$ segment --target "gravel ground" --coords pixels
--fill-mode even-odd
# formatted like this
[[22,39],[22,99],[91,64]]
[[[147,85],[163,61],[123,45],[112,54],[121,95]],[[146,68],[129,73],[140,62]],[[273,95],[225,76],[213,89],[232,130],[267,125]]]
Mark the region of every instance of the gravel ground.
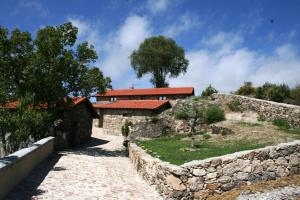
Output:
[[300,187],[295,187],[288,186],[276,189],[266,190],[262,192],[251,193],[247,192],[243,192],[237,199],[238,200],[293,200],[300,199]]
[[139,177],[130,160],[121,149],[123,138],[119,136],[106,135],[101,132],[101,129],[94,129],[91,142],[80,148],[68,151],[60,152],[52,156],[46,160],[39,166],[18,186],[6,198],[10,200],[14,199],[18,200],[25,199],[69,200],[74,199],[79,200],[83,199],[90,200],[98,199],[105,200],[154,200],[161,199],[159,194],[143,180]]

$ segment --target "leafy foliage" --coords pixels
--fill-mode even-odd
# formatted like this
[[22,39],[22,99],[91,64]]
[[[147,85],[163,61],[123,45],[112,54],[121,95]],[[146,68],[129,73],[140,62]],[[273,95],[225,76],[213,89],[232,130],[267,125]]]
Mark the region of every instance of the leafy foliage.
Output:
[[166,80],[167,77],[177,77],[178,75],[187,71],[188,61],[185,57],[185,52],[183,48],[177,45],[173,39],[162,36],[155,36],[145,39],[144,42],[139,46],[138,50],[133,51],[130,57],[132,66],[136,73],[138,78],[140,78],[146,74],[150,73],[152,75],[151,82],[157,88],[169,86]]
[[203,118],[206,123],[209,124],[225,120],[225,117],[224,110],[218,106],[212,106],[208,107],[208,108],[204,110],[203,114]]
[[123,136],[126,137],[129,135],[130,129],[129,127],[132,126],[132,122],[127,120],[126,120],[124,124],[121,128],[121,131]]
[[239,88],[236,92],[236,94],[241,95],[249,96],[251,95],[255,95],[255,89],[252,84],[251,82],[244,82],[244,85]]
[[[98,57],[93,47],[86,42],[80,43],[76,43],[78,29],[70,23],[66,23],[58,26],[47,26],[37,31],[34,39],[29,32],[23,32],[18,29],[11,31],[0,26],[0,132],[1,140],[5,145],[8,141],[14,151],[24,142],[39,139],[47,134],[54,121],[59,118],[60,111],[65,103],[65,98],[69,99],[73,96],[81,96],[88,97],[95,92],[104,92],[106,88],[111,87],[111,81],[109,77],[104,77],[102,72],[96,67],[92,66]],[[15,110],[11,111],[5,108],[5,104],[13,100],[18,100],[22,103]],[[43,104],[45,109],[43,109],[37,106]]]
[[233,100],[235,101],[232,101],[227,104],[230,110],[234,112],[240,112],[241,111],[241,107],[239,106],[241,105],[239,101],[237,100]]
[[215,93],[219,93],[218,92],[215,88],[210,85],[204,90],[203,89],[201,96],[204,97],[208,97],[213,94]]

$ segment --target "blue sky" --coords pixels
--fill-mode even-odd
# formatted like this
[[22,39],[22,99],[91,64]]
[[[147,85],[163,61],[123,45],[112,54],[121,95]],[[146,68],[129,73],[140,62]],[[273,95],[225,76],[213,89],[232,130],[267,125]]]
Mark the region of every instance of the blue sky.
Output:
[[223,92],[233,91],[245,81],[252,81],[256,86],[267,81],[277,83],[287,83],[292,87],[300,83],[300,1],[294,0],[283,1],[275,0],[206,0],[100,0],[47,1],[37,0],[0,0],[0,25],[12,29],[17,27],[24,31],[30,31],[33,35],[38,29],[47,25],[57,25],[70,21],[79,28],[78,41],[87,41],[93,44],[99,56],[99,60],[95,64],[108,76],[112,77],[114,88],[128,88],[133,84],[136,88],[151,87],[148,76],[138,80],[130,66],[129,55],[145,38],[155,35],[164,35],[173,39],[186,50],[186,56],[190,62],[187,73],[169,81],[171,86],[195,86],[198,93],[210,84]]

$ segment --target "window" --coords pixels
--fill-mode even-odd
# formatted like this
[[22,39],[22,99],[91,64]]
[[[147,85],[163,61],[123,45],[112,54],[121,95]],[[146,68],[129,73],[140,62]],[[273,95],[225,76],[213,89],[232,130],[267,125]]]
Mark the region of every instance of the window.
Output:
[[116,97],[112,97],[111,96],[110,101],[116,101],[118,99]]
[[167,99],[166,96],[159,96],[159,100],[166,100]]

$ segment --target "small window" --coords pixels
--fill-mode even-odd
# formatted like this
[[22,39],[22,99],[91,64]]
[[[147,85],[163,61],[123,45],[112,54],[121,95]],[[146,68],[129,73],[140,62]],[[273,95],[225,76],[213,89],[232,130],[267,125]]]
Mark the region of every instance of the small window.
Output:
[[111,96],[110,101],[116,101],[118,99],[116,97],[112,97]]
[[166,100],[167,99],[166,96],[159,96],[159,100]]
[[131,113],[123,113],[123,117],[130,117],[131,115]]

